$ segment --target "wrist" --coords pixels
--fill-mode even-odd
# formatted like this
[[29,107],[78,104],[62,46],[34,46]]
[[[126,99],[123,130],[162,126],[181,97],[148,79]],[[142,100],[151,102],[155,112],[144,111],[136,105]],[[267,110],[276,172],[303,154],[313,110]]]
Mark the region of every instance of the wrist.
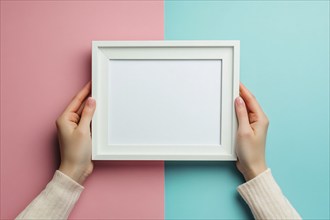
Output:
[[79,167],[78,167],[63,163],[62,162],[59,168],[59,172],[60,171],[69,177],[73,180],[81,185],[83,185],[84,182],[87,177],[85,174],[85,172]]
[[243,174],[244,178],[245,178],[246,182],[253,179],[254,178],[268,169],[267,165],[265,164],[261,164],[245,171]]

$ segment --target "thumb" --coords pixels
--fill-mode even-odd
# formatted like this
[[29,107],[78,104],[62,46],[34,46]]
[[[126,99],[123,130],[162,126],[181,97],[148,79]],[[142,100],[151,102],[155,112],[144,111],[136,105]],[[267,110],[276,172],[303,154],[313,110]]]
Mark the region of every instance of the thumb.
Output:
[[81,118],[79,124],[80,127],[87,129],[87,128],[90,129],[90,124],[95,111],[96,105],[96,103],[94,99],[90,97],[86,100],[86,102],[84,108],[83,107]]
[[250,129],[250,126],[249,119],[246,107],[244,100],[240,97],[237,97],[235,100],[235,108],[238,121],[239,126],[238,129],[242,129],[244,130],[246,129]]

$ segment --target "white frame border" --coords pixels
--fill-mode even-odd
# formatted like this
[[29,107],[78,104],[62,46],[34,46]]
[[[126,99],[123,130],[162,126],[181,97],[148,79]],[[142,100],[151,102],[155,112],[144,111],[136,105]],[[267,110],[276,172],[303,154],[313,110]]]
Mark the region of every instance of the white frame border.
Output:
[[[237,126],[237,122],[234,104],[234,99],[239,96],[239,77],[240,41],[92,41],[92,96],[96,101],[97,105],[92,124],[92,143],[93,147],[92,152],[92,159],[95,160],[236,160],[235,145]],[[108,93],[104,91],[107,83],[106,77],[109,59],[216,59],[222,59],[221,112],[221,145],[114,145],[110,147],[107,143],[107,101],[106,97]]]

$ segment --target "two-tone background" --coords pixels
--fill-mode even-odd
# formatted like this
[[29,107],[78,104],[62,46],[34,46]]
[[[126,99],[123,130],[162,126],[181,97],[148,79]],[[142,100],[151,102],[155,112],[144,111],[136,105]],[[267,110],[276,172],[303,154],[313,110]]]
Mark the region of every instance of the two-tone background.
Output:
[[[142,1],[7,1],[1,0],[1,148],[1,219],[12,219],[42,190],[51,178],[59,163],[58,146],[54,121],[78,90],[91,78],[91,40],[241,40],[241,81],[252,90],[270,118],[270,124],[267,147],[267,162],[283,191],[304,219],[329,219],[329,1]],[[71,215],[71,219],[252,219],[250,211],[235,189],[243,180],[232,162],[97,162],[92,176],[85,183],[85,190]]]

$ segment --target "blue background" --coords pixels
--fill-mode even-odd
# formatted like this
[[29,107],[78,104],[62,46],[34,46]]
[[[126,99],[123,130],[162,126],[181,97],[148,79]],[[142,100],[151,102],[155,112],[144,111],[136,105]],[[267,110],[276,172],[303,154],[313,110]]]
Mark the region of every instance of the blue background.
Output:
[[[329,219],[329,1],[169,1],[165,1],[165,40],[241,40],[241,80],[256,96],[270,120],[270,124],[267,145],[267,162],[282,190],[304,219]],[[165,219],[252,219],[251,213],[236,191],[236,187],[243,182],[233,162],[165,162]]]

